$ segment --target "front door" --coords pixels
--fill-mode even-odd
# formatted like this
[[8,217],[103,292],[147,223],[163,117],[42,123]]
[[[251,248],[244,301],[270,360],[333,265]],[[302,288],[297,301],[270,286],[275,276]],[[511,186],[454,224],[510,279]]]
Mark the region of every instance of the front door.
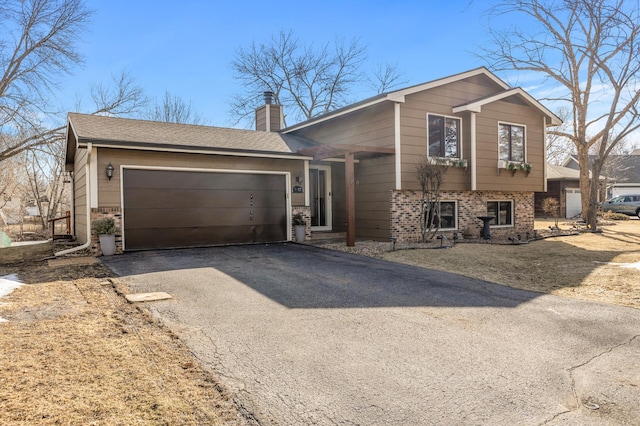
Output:
[[311,209],[311,225],[312,231],[327,231],[332,229],[331,206],[331,170],[330,166],[310,166],[309,173],[309,189]]

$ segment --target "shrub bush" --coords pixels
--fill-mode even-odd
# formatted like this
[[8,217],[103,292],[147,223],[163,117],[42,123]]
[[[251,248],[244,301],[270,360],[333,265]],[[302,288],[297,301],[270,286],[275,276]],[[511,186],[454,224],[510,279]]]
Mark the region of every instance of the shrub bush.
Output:
[[615,213],[610,210],[602,215],[603,219],[608,220],[629,220],[629,216],[626,215],[621,213]]
[[96,235],[111,235],[115,234],[120,230],[115,226],[115,222],[113,218],[105,218],[103,219],[96,220],[92,222],[92,229]]

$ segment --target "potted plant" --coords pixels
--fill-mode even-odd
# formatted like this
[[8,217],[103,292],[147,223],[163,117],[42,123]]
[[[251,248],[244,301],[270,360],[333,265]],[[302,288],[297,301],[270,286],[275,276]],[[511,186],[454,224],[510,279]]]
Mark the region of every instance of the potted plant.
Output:
[[292,220],[295,230],[295,236],[296,242],[304,242],[306,235],[306,223],[303,217],[302,213],[298,213],[293,216]]
[[526,173],[527,177],[531,171],[532,167],[531,163],[530,163],[525,162],[520,164],[520,170],[521,170]]
[[99,238],[102,254],[106,256],[115,254],[115,234],[119,231],[115,224],[114,218],[105,218],[103,219],[95,220],[92,224],[92,229]]

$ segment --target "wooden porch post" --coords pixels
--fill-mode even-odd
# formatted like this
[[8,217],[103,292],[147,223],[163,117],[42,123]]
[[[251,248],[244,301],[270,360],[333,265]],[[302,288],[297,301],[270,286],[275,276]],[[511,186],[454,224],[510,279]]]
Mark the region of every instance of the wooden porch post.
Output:
[[347,246],[351,247],[355,246],[355,185],[354,162],[354,152],[347,152],[345,155],[345,182],[346,188],[345,188],[347,227]]

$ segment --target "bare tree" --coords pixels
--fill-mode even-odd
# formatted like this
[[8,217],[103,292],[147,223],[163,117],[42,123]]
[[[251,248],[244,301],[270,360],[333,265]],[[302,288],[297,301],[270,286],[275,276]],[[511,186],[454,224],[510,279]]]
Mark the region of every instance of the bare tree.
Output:
[[0,161],[19,154],[25,150],[49,143],[57,138],[56,131],[46,131],[42,121],[48,110],[47,99],[54,89],[60,75],[68,72],[71,66],[77,64],[80,60],[76,50],[77,39],[90,15],[82,0],[7,0],[0,3],[0,23],[3,29],[0,39]]
[[39,150],[31,150],[26,152],[24,165],[25,175],[28,179],[28,195],[33,199],[40,214],[40,222],[43,233],[48,237],[53,236],[49,233],[50,229],[48,220],[53,219],[61,215],[61,208],[70,188],[64,188],[64,177],[65,171],[64,167],[65,147],[64,140],[56,143],[44,146]]
[[161,102],[156,101],[154,105],[150,107],[143,113],[143,117],[150,120],[175,123],[194,124],[201,125],[206,124],[206,120],[196,112],[192,108],[191,102],[184,101],[181,97],[172,95],[169,91],[166,91],[164,97]]
[[[41,214],[41,223],[43,231],[48,232],[48,220],[60,212],[60,207],[66,195],[64,185],[62,185],[64,172],[65,136],[65,125],[49,129],[42,125],[28,129],[29,133],[19,133],[13,136],[6,136],[5,140],[9,141],[8,145],[16,148],[5,158],[0,157],[0,196],[19,201],[25,208],[27,199],[33,199]],[[123,73],[113,78],[113,85],[97,84],[92,87],[91,92],[94,104],[90,110],[92,114],[109,115],[121,115],[136,114],[146,101],[141,90],[130,77]],[[47,208],[42,204],[46,198]],[[77,109],[82,110],[82,106],[77,104]],[[2,207],[2,198],[0,198],[0,207]],[[33,143],[24,144],[25,140]]]
[[[128,74],[124,73],[112,77],[112,84],[97,83],[91,87],[91,97],[94,104],[89,113],[97,115],[106,115],[117,116],[135,114],[147,103],[143,91]],[[11,135],[4,134],[0,131],[0,162],[24,152],[35,150],[41,150],[48,145],[55,144],[64,139],[66,126],[63,124],[52,128],[50,123],[43,123],[32,119],[30,126],[22,127],[18,133],[14,131]],[[79,111],[83,109],[80,104],[75,107]]]
[[[503,0],[490,11],[495,15],[516,13],[530,19],[535,26],[519,25],[509,30],[491,32],[495,46],[484,51],[484,55],[495,70],[518,70],[538,73],[553,90],[545,99],[561,104],[570,110],[570,127],[566,130],[553,130],[548,133],[569,139],[575,145],[580,166],[580,181],[583,216],[589,228],[596,229],[598,177],[609,154],[620,141],[640,127],[638,104],[640,97],[637,78],[640,74],[640,14],[638,1],[610,0]],[[600,144],[591,168],[592,181],[589,177],[589,151],[597,140]],[[521,28],[536,28],[530,33],[523,32]]]
[[373,71],[371,75],[367,77],[368,87],[378,94],[384,93],[396,87],[407,84],[409,80],[399,71],[397,64],[379,64]]
[[431,159],[424,157],[416,166],[416,177],[421,186],[420,217],[421,241],[425,242],[429,239],[433,239],[440,227],[441,210],[440,199],[440,190],[449,166],[446,162]]
[[91,114],[98,115],[120,116],[135,115],[139,113],[143,107],[147,105],[148,101],[145,96],[143,90],[128,73],[123,71],[118,75],[112,75],[110,84],[98,83],[91,86],[91,97],[93,102],[93,106]]
[[548,197],[543,200],[542,205],[542,209],[545,214],[554,218],[555,220],[555,227],[558,228],[558,221],[560,213],[560,203],[556,198],[552,197]]
[[[234,124],[242,122],[253,122],[254,109],[260,105],[262,100],[261,94],[265,91],[273,91],[276,102],[284,106],[286,127],[287,115],[296,121],[305,120],[336,109],[348,103],[350,93],[356,85],[365,82],[366,78],[361,69],[366,57],[366,49],[357,38],[347,42],[343,39],[337,39],[332,43],[327,43],[318,47],[311,44],[303,44],[291,31],[287,32],[282,31],[265,43],[253,43],[247,48],[239,48],[231,65],[235,78],[245,90],[234,96],[230,102],[230,114],[237,119]],[[379,87],[388,88],[399,81],[395,67],[390,67],[377,75],[382,81]]]
[[560,126],[556,127],[555,131],[548,133],[546,143],[547,162],[553,164],[559,165],[568,158],[568,156],[575,153],[575,146],[573,142],[562,134],[568,131],[570,123],[569,112],[566,108],[560,108],[555,114],[564,122]]
[[0,209],[2,209],[12,198],[19,184],[19,174],[18,169],[20,168],[16,158],[5,160],[0,167]]

